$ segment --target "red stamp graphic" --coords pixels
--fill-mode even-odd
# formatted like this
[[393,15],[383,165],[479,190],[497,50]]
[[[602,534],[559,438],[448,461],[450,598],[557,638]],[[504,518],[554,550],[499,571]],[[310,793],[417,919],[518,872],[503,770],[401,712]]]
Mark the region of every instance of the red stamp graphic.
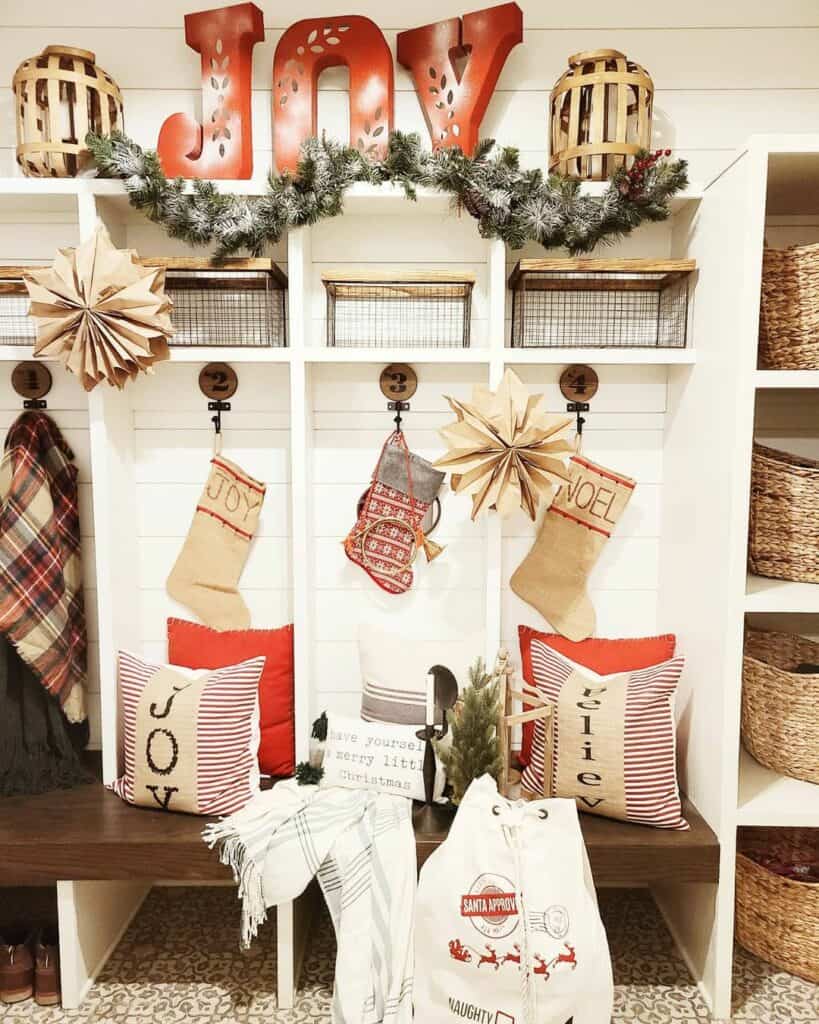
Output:
[[511,934],[517,928],[519,911],[514,886],[510,879],[494,873],[484,873],[475,880],[468,893],[461,896],[460,912],[462,917],[469,919],[479,933],[489,938],[502,938]]

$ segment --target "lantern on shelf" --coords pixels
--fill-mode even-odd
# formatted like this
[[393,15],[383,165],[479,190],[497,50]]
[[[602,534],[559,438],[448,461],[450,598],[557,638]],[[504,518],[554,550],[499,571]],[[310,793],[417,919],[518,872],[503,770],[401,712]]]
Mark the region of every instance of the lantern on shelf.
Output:
[[638,150],[649,148],[654,86],[648,72],[620,52],[611,48],[579,53],[568,58],[569,67],[556,84],[551,93],[551,141],[549,169],[572,177],[589,180],[605,180],[620,166],[630,167]]
[[96,65],[94,52],[65,46],[47,46],[40,55],[23,61],[17,69],[13,79],[17,124],[17,161],[25,175],[37,177],[74,177],[81,171],[90,155],[85,145],[85,137],[89,131],[107,135],[123,128],[122,96],[119,87],[109,75]]

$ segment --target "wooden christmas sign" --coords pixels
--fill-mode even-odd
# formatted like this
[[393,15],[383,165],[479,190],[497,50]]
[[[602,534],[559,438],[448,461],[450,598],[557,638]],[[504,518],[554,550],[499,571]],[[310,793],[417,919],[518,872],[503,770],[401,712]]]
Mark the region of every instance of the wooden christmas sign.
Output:
[[201,55],[202,124],[183,113],[177,113],[166,119],[160,130],[157,151],[165,175],[191,178],[244,179],[251,177],[253,168],[251,98],[253,46],[264,39],[263,12],[253,2],[192,14],[185,17],[186,44]]
[[385,156],[389,134],[393,124],[394,81],[392,56],[385,38],[378,26],[367,17],[355,16],[303,19],[286,29],[276,48],[273,70],[273,116],[275,160],[279,172],[294,171],[297,167],[301,145],[308,138],[317,135],[317,101],[318,79],[323,70],[337,66],[345,66],[349,69],[350,143],[368,157],[380,159]]
[[[345,65],[349,71],[349,143],[370,160],[385,158],[394,119],[394,60],[382,31],[371,19],[357,15],[301,19],[286,29],[275,49],[272,85],[273,150],[278,172],[296,172],[303,143],[318,132],[317,100],[319,75],[328,68]],[[201,56],[202,123],[181,112],[172,115],[162,124],[156,149],[165,175],[190,178],[245,179],[253,175],[253,154],[251,112],[252,58],[254,45],[264,40],[263,15],[255,3],[244,4],[185,15],[185,42]],[[411,72],[435,149],[455,145],[471,156],[478,141],[481,122],[508,54],[523,38],[523,14],[516,3],[506,3],[399,33],[397,43],[397,61]]]
[[523,38],[523,13],[515,2],[496,6],[400,33],[397,39],[397,61],[411,72],[430,133],[433,147],[459,146],[465,154],[471,155],[478,141],[481,122],[508,54]]

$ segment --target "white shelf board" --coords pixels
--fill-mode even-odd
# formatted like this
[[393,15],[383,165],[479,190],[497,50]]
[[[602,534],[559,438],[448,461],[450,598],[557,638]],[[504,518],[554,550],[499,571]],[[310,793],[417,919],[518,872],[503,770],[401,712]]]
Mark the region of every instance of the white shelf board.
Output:
[[760,764],[743,748],[740,755],[739,786],[737,813],[737,824],[752,826],[805,826],[816,827],[819,823],[819,785],[781,775]]
[[19,362],[33,359],[33,345],[0,345],[0,361],[5,362]]
[[309,363],[388,363],[395,362],[418,363],[465,364],[490,364],[490,351],[486,348],[439,348],[435,349],[413,348],[358,348],[318,347],[304,349],[304,360]]
[[745,612],[786,613],[819,613],[819,584],[803,583],[779,580],[748,574],[746,585]]
[[759,389],[766,388],[793,389],[805,388],[806,389],[815,388],[819,389],[819,369],[815,370],[757,370],[754,374],[755,387]]
[[[412,215],[422,209],[424,213],[445,213],[452,207],[451,195],[430,188],[422,187],[417,188],[417,201],[413,202],[405,198],[403,187],[392,183],[377,185],[357,183],[347,188],[344,204],[345,212],[355,214]],[[122,180],[89,177],[57,179],[16,177],[0,177],[0,197],[7,195],[40,197],[88,194],[122,200],[127,207],[127,195]],[[264,194],[267,190],[267,176],[257,176],[244,180],[222,180],[213,182],[220,193],[251,196]],[[699,202],[703,194],[702,185],[692,185],[670,201],[671,212],[676,213],[690,203]],[[601,196],[608,186],[608,182],[583,182],[581,190],[584,195]],[[190,180],[186,183],[186,191],[192,192],[193,184]]]
[[[170,358],[172,362],[195,363],[205,363],[215,361],[249,363],[288,363],[291,358],[291,350],[287,348],[254,346],[199,346],[179,347],[170,346]],[[0,362],[19,362],[33,359],[33,347],[24,345],[0,345]],[[47,358],[43,362],[56,362],[59,360]]]
[[572,348],[568,347],[514,348],[504,348],[503,357],[506,365],[524,365],[533,364],[542,365],[583,363],[588,364],[662,365],[689,365],[696,362],[696,351],[692,348],[678,349],[646,348]]
[[285,347],[257,346],[170,346],[171,361],[187,363],[227,362],[248,363],[288,363],[291,358],[291,350]]

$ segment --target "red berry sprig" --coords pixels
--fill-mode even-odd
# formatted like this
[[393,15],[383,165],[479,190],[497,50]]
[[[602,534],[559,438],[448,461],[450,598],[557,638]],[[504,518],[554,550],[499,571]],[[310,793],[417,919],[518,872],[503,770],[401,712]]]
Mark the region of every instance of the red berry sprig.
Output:
[[635,161],[631,168],[626,172],[619,184],[620,193],[628,198],[634,200],[641,198],[644,194],[647,175],[656,163],[663,157],[670,157],[671,149],[659,149]]

